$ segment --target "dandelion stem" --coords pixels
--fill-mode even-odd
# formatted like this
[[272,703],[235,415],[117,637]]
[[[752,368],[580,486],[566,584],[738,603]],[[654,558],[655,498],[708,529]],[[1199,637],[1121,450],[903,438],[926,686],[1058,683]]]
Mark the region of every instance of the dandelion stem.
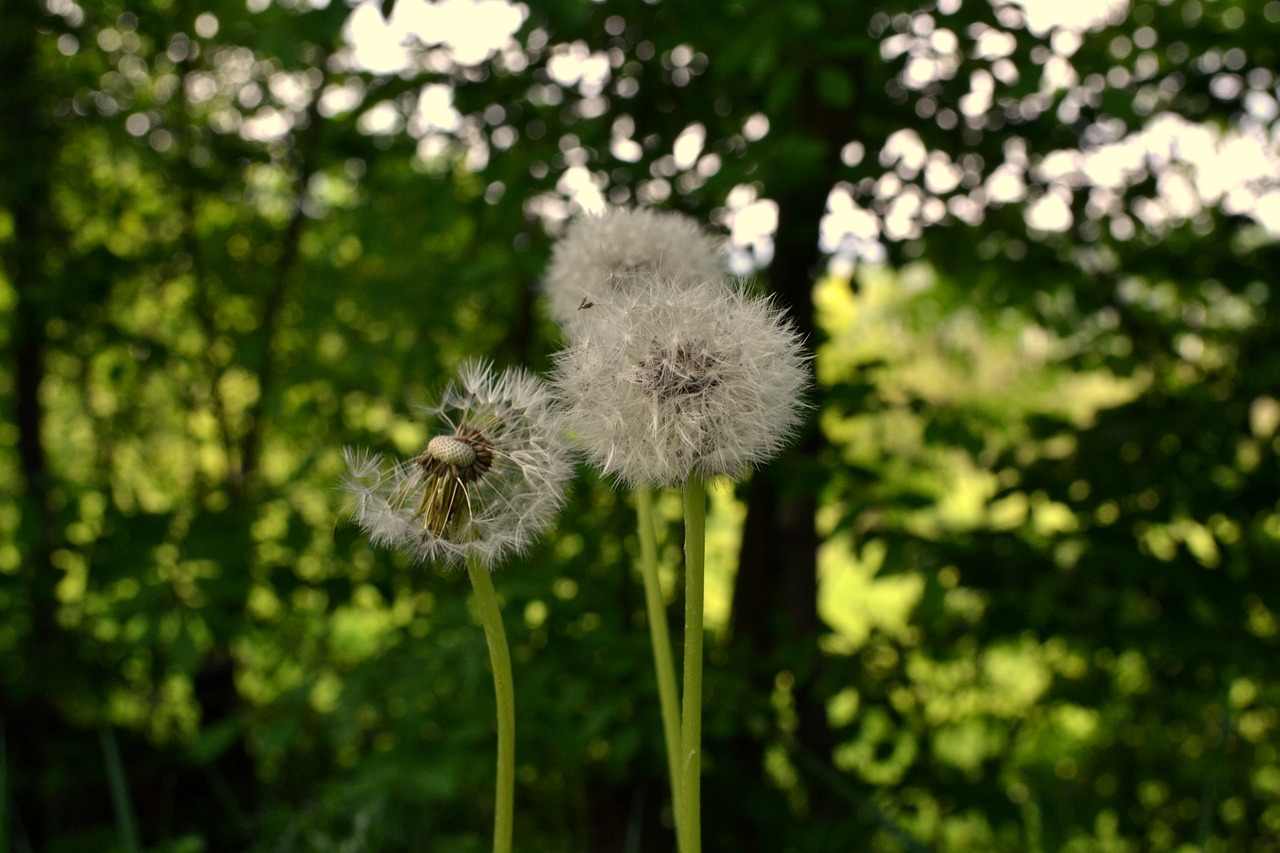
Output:
[[515,728],[513,681],[509,650],[503,625],[499,603],[489,569],[476,559],[470,559],[467,567],[480,617],[487,640],[493,674],[497,712],[497,771],[493,853],[510,853],[512,848],[514,800],[514,750]]
[[678,823],[681,815],[680,776],[681,719],[669,629],[658,576],[656,536],[653,514],[654,497],[651,489],[636,489],[635,497],[641,557],[641,570],[644,586],[649,627],[652,645],[672,794],[672,802],[677,824],[677,839],[679,835]]
[[128,853],[140,853],[141,849],[137,824],[130,798],[125,771],[119,748],[113,730],[105,725],[100,731],[100,739],[103,752],[108,784],[119,830],[121,846]]
[[705,485],[701,477],[690,474],[684,488],[686,589],[685,594],[685,624],[682,741],[681,746],[683,762],[680,790],[680,815],[677,821],[681,853],[700,853],[700,798],[703,629],[703,596],[705,541]]

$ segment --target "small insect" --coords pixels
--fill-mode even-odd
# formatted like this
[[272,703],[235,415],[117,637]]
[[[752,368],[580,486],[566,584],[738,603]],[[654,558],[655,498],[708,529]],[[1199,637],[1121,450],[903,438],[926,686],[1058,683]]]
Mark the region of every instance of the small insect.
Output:
[[588,309],[594,306],[594,303],[586,296],[584,296],[581,301],[577,309],[577,310],[581,310]]

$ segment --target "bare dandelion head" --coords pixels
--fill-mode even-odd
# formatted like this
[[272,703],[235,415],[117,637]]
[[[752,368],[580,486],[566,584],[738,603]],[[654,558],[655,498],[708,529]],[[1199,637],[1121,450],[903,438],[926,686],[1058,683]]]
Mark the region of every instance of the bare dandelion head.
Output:
[[586,309],[639,286],[659,275],[675,286],[692,285],[724,276],[722,241],[707,232],[696,220],[678,213],[657,211],[642,207],[630,208],[614,207],[597,216],[585,216],[573,221],[554,247],[544,283],[552,317],[563,327],[581,318]]
[[772,300],[750,295],[740,287],[717,281],[677,290],[654,280],[601,309],[591,324],[575,325],[569,345],[557,355],[555,381],[563,402],[566,427],[598,468],[633,487],[680,484],[691,475],[735,477],[776,455],[790,440],[803,417],[809,373],[801,338]]
[[448,386],[438,405],[427,410],[446,430],[430,439],[421,454],[407,460],[388,462],[380,455],[346,449],[348,474],[342,486],[351,498],[353,518],[376,545],[404,549],[419,561],[457,565],[473,558],[490,567],[525,547],[552,521],[561,504],[571,468],[567,448],[555,427],[549,390],[533,375],[516,368],[497,375],[485,364],[469,363],[460,370],[459,384]]
[[[430,440],[424,455],[434,463],[447,467],[462,476],[464,472],[468,479],[475,479],[487,470],[492,460],[492,454],[481,432],[472,430],[473,436],[436,436]],[[479,462],[483,451],[485,459],[484,463]]]

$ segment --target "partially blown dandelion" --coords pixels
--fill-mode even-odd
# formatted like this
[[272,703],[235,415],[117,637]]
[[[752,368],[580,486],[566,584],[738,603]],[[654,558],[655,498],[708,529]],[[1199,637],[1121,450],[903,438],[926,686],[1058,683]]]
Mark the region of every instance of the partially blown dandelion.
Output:
[[425,410],[449,430],[432,438],[418,457],[388,464],[382,456],[347,448],[344,452],[349,472],[342,485],[353,501],[353,518],[376,545],[404,549],[419,561],[461,565],[471,559],[490,567],[528,545],[552,520],[563,502],[564,487],[571,472],[567,448],[553,426],[550,391],[533,374],[514,368],[496,376],[484,363],[469,362],[459,370],[459,384],[447,387],[438,405]]
[[704,478],[722,475],[736,476],[776,455],[790,439],[801,420],[805,406],[801,396],[810,379],[800,336],[773,300],[750,295],[740,287],[717,280],[685,288],[670,288],[664,280],[650,276],[643,285],[596,308],[591,323],[572,326],[569,346],[557,355],[555,380],[566,409],[565,420],[593,464],[634,488],[683,484],[692,474]]
[[679,213],[661,212],[646,208],[618,208],[609,209],[599,216],[586,216],[573,221],[554,247],[544,282],[552,317],[563,327],[577,319],[580,309],[609,302],[615,294],[628,292],[656,275],[666,278],[672,286],[692,285],[722,277],[725,273],[720,241],[711,235],[696,221]]
[[489,571],[507,556],[525,547],[550,523],[563,500],[565,484],[571,472],[567,448],[555,427],[549,390],[533,375],[517,368],[496,376],[486,364],[471,362],[461,367],[458,384],[447,387],[438,405],[426,411],[448,427],[448,433],[432,437],[418,457],[386,465],[381,456],[347,449],[345,455],[349,470],[343,486],[354,502],[353,517],[375,544],[403,548],[420,561],[465,564],[489,647],[497,715],[497,763],[494,817],[494,853],[511,853],[514,821],[515,737],[514,692],[510,657],[497,596]]

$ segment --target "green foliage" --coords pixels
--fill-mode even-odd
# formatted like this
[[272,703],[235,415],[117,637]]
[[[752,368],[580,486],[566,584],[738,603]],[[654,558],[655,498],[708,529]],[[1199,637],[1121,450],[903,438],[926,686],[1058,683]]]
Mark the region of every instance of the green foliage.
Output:
[[[1137,155],[1108,183],[1081,160],[1173,116],[1188,150],[1202,129],[1257,136],[1274,165],[1277,4],[1146,0],[1080,31],[1034,27],[1010,4],[725,1],[698,8],[627,0],[536,3],[508,48],[479,65],[450,64],[438,45],[417,45],[403,74],[363,71],[344,45],[345,3],[141,2],[8,7],[0,45],[0,350],[0,848],[66,851],[131,848],[131,821],[111,801],[131,803],[145,850],[485,850],[492,793],[492,706],[484,643],[462,582],[373,549],[345,525],[336,490],[344,444],[412,454],[428,434],[414,411],[468,355],[544,368],[557,337],[536,303],[536,284],[562,216],[593,199],[667,204],[729,229],[747,199],[777,203],[778,225],[758,271],[812,333],[818,381],[813,434],[795,454],[738,489],[712,494],[704,820],[708,850],[1273,850],[1280,823],[1274,568],[1280,564],[1280,338],[1271,295],[1278,243],[1244,191],[1178,196],[1179,152]],[[529,850],[671,850],[664,759],[628,506],[585,472],[555,536],[495,577],[512,642],[518,703],[517,846]],[[874,227],[845,242],[824,278],[819,225],[847,199]],[[449,84],[460,124],[427,129],[413,116],[430,85]],[[678,510],[665,504],[664,577],[673,589],[679,563]],[[743,517],[776,546],[774,574],[747,571],[758,531],[735,532]],[[564,72],[563,59],[597,59],[604,83]],[[995,198],[994,177],[1013,170],[1021,190]],[[690,128],[704,140],[691,156],[672,149]],[[1067,212],[1054,223],[1034,213],[1046,198]],[[850,246],[887,263],[849,268]],[[776,534],[795,515],[813,540]]]

